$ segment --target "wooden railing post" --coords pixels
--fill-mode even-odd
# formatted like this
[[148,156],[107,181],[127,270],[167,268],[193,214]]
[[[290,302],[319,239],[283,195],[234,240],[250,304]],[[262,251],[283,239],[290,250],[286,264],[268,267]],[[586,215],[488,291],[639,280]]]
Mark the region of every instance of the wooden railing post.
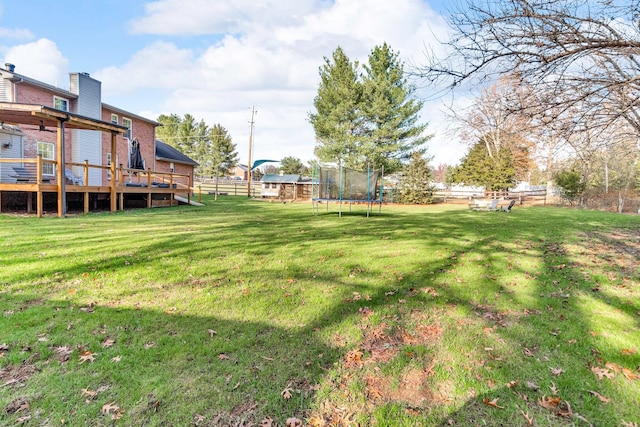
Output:
[[37,217],[42,217],[43,213],[43,195],[40,186],[42,183],[42,172],[43,166],[42,159],[42,155],[38,153],[36,164],[36,181],[38,185],[36,198],[37,210]]

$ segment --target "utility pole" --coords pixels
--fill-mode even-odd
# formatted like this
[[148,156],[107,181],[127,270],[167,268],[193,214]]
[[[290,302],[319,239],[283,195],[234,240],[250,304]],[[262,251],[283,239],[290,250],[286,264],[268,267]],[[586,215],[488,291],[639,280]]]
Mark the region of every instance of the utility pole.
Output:
[[252,106],[250,125],[249,148],[248,154],[247,175],[247,187],[248,195],[249,199],[251,196],[251,169],[252,159],[253,139],[254,117],[256,113],[254,106]]

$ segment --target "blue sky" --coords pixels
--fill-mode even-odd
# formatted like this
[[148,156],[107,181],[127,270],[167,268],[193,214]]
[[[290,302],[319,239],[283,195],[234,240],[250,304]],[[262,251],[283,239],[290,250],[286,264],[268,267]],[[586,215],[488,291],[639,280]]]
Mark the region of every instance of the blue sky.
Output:
[[[163,113],[191,114],[211,125],[219,123],[229,130],[242,160],[246,162],[252,105],[258,111],[255,121],[254,158],[298,157],[305,162],[313,158],[314,136],[306,115],[313,110],[313,99],[317,93],[318,69],[337,46],[341,46],[350,58],[363,61],[374,46],[387,42],[409,64],[422,62],[425,46],[438,47],[433,34],[443,37],[446,27],[440,14],[448,3],[440,0],[262,0],[64,0],[54,3],[38,0],[0,1],[0,60],[15,64],[18,73],[68,89],[68,72],[87,72],[102,82],[103,102],[152,119]],[[448,119],[444,115],[441,100],[427,102],[422,113],[423,120],[430,123],[427,131],[435,135],[428,147],[428,154],[435,157],[435,163],[455,163],[464,153],[465,147],[446,131]]]

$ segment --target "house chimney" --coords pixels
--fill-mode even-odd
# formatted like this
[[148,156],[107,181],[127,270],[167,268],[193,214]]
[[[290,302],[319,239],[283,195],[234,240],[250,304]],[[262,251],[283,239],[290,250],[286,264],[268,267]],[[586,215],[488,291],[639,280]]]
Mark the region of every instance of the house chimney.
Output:
[[5,63],[5,69],[11,73],[13,73],[15,69],[15,65],[10,63]]

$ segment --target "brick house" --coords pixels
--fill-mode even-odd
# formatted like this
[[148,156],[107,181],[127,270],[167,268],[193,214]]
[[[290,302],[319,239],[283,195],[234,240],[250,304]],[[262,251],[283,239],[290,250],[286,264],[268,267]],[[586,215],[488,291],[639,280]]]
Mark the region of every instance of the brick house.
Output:
[[[70,112],[87,118],[120,125],[130,129],[125,134],[117,136],[115,160],[111,158],[111,134],[83,129],[64,129],[64,163],[71,163],[74,174],[81,175],[82,167],[78,165],[86,161],[92,165],[103,165],[104,169],[90,168],[86,185],[95,186],[108,186],[111,179],[111,173],[106,167],[115,161],[116,167],[128,168],[131,141],[137,138],[145,169],[155,171],[188,175],[192,183],[195,163],[175,149],[170,152],[173,157],[166,157],[167,150],[156,145],[155,130],[159,123],[102,102],[101,82],[93,78],[87,73],[70,73],[69,89],[62,89],[17,73],[13,64],[5,64],[5,68],[0,68],[0,102],[22,104],[40,105]],[[0,157],[32,158],[40,154],[44,160],[56,160],[57,147],[56,130],[45,126],[19,125],[10,127],[4,126],[0,127],[0,141],[11,139],[11,143],[0,143]],[[44,164],[43,176],[54,178],[55,173],[53,164]],[[11,171],[0,168],[0,179],[5,179]],[[166,155],[158,155],[159,150]]]

